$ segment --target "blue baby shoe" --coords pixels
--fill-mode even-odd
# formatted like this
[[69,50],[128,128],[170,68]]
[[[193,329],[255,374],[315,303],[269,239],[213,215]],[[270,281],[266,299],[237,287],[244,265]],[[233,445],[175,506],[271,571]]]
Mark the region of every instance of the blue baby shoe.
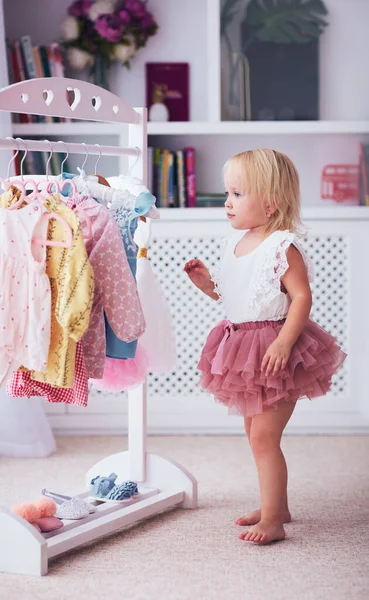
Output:
[[106,497],[109,492],[115,487],[115,480],[117,479],[117,475],[115,473],[111,473],[108,477],[103,477],[97,476],[91,480],[90,487],[95,497],[102,498]]
[[131,481],[127,481],[123,483],[132,491],[132,495],[138,494],[138,487],[136,482]]
[[135,482],[128,481],[114,486],[107,495],[105,499],[116,500],[123,500],[131,498],[134,495],[138,493],[138,488]]

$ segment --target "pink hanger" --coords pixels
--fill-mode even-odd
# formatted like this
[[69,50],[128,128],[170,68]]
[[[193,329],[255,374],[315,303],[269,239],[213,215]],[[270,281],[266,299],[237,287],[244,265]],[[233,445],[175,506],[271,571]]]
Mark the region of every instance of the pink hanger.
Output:
[[[62,242],[45,239],[32,238],[32,242],[42,246],[50,246],[68,248],[72,246],[72,231],[68,223],[59,215],[55,212],[48,212],[43,214],[42,218],[49,220],[53,218],[63,225],[67,238],[66,242]],[[48,197],[38,189],[38,184],[33,180],[27,180],[27,183],[31,184],[32,188],[33,188],[30,195],[25,195],[24,200],[29,203],[33,201],[39,201],[43,202]],[[28,152],[28,148],[24,140],[22,140],[25,146],[25,153],[21,162],[21,177],[23,174],[23,162]],[[48,171],[49,165],[52,155],[52,148],[51,153],[47,163],[47,170],[46,179],[48,179]],[[16,203],[13,208],[20,204]],[[51,149],[51,145],[48,140],[44,140],[49,142]]]
[[56,241],[44,239],[32,239],[32,242],[42,246],[46,246],[66,248],[70,248],[72,244],[72,230],[68,224],[61,216],[54,212],[47,212],[43,214],[43,217],[49,220],[53,218],[63,225],[65,229],[66,237],[67,238],[65,242]]
[[7,210],[13,210],[22,204],[27,198],[26,193],[26,189],[24,183],[19,180],[10,181],[6,179],[0,178],[0,182],[3,186],[4,190],[7,191],[12,187],[16,187],[17,188],[21,191],[21,195],[19,199],[16,203],[12,204]]
[[[67,197],[72,201],[82,199],[82,196],[78,193],[77,188],[75,182],[71,179],[66,179],[64,180],[54,180],[47,185],[47,190],[50,194],[54,185],[55,185],[59,193],[63,190],[69,185],[72,189],[72,195]],[[92,239],[92,226],[91,221],[89,217],[83,209],[77,205],[73,210],[82,217],[85,221],[87,225],[88,231],[87,236],[83,236],[83,239],[86,240]],[[69,151],[67,143],[59,139],[58,143],[63,143],[66,148],[66,155],[63,160],[61,164],[61,168],[60,177],[62,177],[64,163],[65,163],[69,155]],[[61,198],[64,202],[64,196],[62,193]]]
[[84,234],[83,239],[86,240],[91,240],[93,236],[92,227],[91,221],[89,217],[86,213],[83,208],[77,205],[74,210],[85,222],[87,226],[88,231],[86,237]]
[[49,182],[47,187],[46,189],[48,193],[52,193],[52,189],[55,185],[56,189],[56,193],[60,193],[62,191],[69,185],[72,189],[72,199],[74,196],[78,196],[78,194],[75,182],[71,179],[67,179],[65,180],[54,180]]

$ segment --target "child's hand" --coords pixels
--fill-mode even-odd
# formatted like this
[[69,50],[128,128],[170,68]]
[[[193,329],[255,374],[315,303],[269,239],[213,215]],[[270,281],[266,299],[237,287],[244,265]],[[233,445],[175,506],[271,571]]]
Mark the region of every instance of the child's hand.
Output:
[[265,371],[266,376],[272,374],[276,376],[280,374],[284,371],[286,367],[292,350],[292,346],[282,341],[277,338],[269,347],[266,352],[263,358],[261,366],[261,372]]
[[194,259],[187,262],[184,267],[184,270],[187,274],[194,285],[203,291],[208,288],[211,281],[211,277],[209,272],[205,265],[199,259]]

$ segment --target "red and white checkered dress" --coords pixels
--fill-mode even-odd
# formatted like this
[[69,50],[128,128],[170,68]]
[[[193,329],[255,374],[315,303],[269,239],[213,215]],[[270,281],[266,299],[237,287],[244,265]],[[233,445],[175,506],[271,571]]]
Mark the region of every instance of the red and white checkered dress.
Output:
[[54,387],[49,384],[32,380],[30,371],[16,371],[7,382],[6,389],[8,395],[12,397],[25,397],[40,396],[45,398],[48,402],[59,403],[75,404],[86,408],[88,400],[88,377],[82,349],[82,342],[78,342],[76,349],[75,372],[73,386],[72,388],[64,388]]

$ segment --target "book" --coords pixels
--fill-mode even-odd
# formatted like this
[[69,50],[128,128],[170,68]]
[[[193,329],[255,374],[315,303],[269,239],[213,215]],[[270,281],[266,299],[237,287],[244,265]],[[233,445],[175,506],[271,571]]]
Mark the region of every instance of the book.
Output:
[[39,49],[40,57],[42,65],[43,71],[43,76],[46,77],[51,77],[51,71],[49,61],[47,48],[45,46],[41,45],[40,44]]
[[64,68],[62,54],[61,49],[59,43],[54,42],[50,45],[47,50],[49,63],[50,63],[51,76],[56,77],[64,77]]
[[196,207],[196,185],[195,162],[195,148],[191,147],[184,148],[185,158],[186,178],[187,200],[187,207],[192,208]]
[[160,156],[161,152],[159,148],[154,148],[153,165],[153,194],[156,198],[158,207],[160,205],[159,190],[159,180],[160,160]]
[[163,93],[163,102],[168,109],[169,113],[169,121],[188,121],[190,117],[189,112],[189,63],[163,63],[146,63],[146,105],[149,110],[153,102],[155,90],[159,85]]
[[163,150],[162,159],[163,157],[162,164],[161,189],[161,204],[163,208],[168,208],[169,204],[168,191],[168,186],[169,180],[168,182],[169,164],[169,150]]
[[[24,66],[26,79],[34,79],[38,77],[34,61],[34,57],[31,39],[29,35],[23,35],[20,40],[21,49],[23,56],[24,62]],[[30,115],[32,122],[45,122],[44,117],[39,115]]]
[[169,152],[168,155],[168,195],[167,193],[168,201],[168,206],[171,207],[175,207],[174,184],[174,156],[173,152]]
[[153,162],[154,148],[152,147],[148,147],[147,152],[147,187],[149,191],[153,194],[154,185],[153,184]]
[[361,174],[360,181],[360,204],[365,206],[369,206],[369,145],[361,143],[360,146],[360,170]]
[[27,79],[22,52],[20,43],[18,40],[14,42],[14,45],[16,54],[16,58],[19,70],[19,81],[22,81]]
[[6,41],[7,65],[8,69],[8,76],[9,84],[13,84],[16,82],[15,79],[13,67],[12,54],[12,46],[8,39]]
[[35,68],[33,51],[32,44],[30,36],[26,35],[21,37],[21,42],[25,65],[26,79],[33,79],[37,78],[36,68]]
[[178,150],[176,154],[177,154],[177,172],[178,188],[177,186],[178,192],[178,205],[181,209],[186,207],[186,193],[185,184],[184,161],[184,155],[182,150]]
[[164,206],[163,201],[163,168],[164,152],[160,150],[159,156],[158,177],[158,182],[157,197],[159,202],[159,206],[162,207]]

